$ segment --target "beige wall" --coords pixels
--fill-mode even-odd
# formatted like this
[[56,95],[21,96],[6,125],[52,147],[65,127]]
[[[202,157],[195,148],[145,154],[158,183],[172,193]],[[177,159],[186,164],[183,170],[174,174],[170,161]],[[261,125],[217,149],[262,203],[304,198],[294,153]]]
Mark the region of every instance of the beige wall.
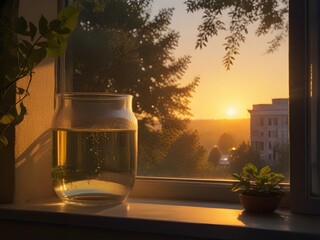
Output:
[[[16,129],[16,148],[15,152],[16,162],[16,182],[15,201],[20,202],[29,201],[34,199],[48,196],[54,194],[51,182],[50,172],[51,164],[51,139],[50,124],[53,111],[54,89],[54,59],[47,59],[41,65],[36,68],[32,83],[30,89],[30,96],[26,99],[25,104],[27,108],[28,114],[25,119]],[[57,1],[29,0],[20,0],[20,13],[26,18],[37,24],[38,20],[42,13],[47,19],[51,19],[56,16],[57,8]]]

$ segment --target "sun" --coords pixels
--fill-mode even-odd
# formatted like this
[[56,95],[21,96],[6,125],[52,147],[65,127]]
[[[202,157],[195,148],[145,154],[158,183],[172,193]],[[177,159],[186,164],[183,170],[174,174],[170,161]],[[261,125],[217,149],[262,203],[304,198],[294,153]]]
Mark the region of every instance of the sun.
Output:
[[227,114],[229,117],[233,117],[237,114],[237,110],[234,108],[232,107],[227,110]]

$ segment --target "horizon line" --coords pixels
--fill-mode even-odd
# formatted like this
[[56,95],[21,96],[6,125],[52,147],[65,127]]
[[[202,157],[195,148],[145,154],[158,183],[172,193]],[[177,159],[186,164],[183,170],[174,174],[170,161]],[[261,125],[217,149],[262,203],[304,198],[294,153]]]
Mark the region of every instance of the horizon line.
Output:
[[250,120],[250,118],[197,118],[193,119],[189,119],[190,121],[201,120]]

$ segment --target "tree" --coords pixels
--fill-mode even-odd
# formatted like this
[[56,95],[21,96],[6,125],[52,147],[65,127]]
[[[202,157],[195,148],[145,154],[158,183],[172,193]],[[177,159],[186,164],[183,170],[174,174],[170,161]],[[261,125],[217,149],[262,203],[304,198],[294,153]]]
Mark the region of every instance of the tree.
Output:
[[184,132],[178,136],[178,137],[173,143],[170,147],[166,156],[164,165],[165,167],[165,176],[180,177],[197,177],[198,173],[197,171],[200,164],[205,158],[205,151],[204,147],[200,145],[200,140],[198,135],[196,131],[190,133]]
[[274,146],[274,151],[276,158],[276,160],[274,164],[273,163],[273,168],[277,171],[283,173],[285,176],[286,180],[289,179],[290,160],[290,145],[287,143],[279,143]]
[[254,149],[248,144],[244,142],[242,142],[238,147],[236,150],[232,150],[232,156],[230,159],[230,173],[241,172],[243,167],[248,163],[251,163],[259,168],[262,167],[262,162],[260,161],[260,157],[258,152],[254,151]]
[[235,56],[239,54],[240,45],[244,43],[247,35],[249,31],[248,28],[251,25],[258,24],[255,34],[258,36],[266,35],[270,33],[276,33],[275,37],[268,43],[267,53],[272,53],[278,49],[281,43],[287,35],[288,31],[288,21],[289,1],[287,0],[231,0],[187,0],[185,3],[187,7],[187,11],[193,13],[197,11],[204,11],[203,21],[198,28],[198,36],[196,44],[196,48],[201,48],[206,46],[209,39],[218,34],[219,32],[227,30],[227,21],[224,21],[221,17],[226,11],[230,21],[228,29],[230,33],[225,39],[224,48],[225,46],[226,53],[223,59],[223,63],[228,71],[235,60]]
[[197,77],[188,84],[182,87],[179,82],[190,62],[190,56],[185,56],[175,59],[172,54],[178,44],[179,34],[168,27],[173,13],[173,9],[163,9],[152,19],[149,11],[152,0],[127,0],[106,0],[98,2],[103,2],[103,8],[99,4],[99,8],[91,1],[79,1],[84,10],[79,17],[80,25],[71,41],[72,48],[73,80],[72,89],[76,91],[102,91],[127,93],[134,96],[134,111],[142,118],[146,119],[145,123],[153,125],[161,123],[162,125],[176,123],[172,120],[184,118],[191,115],[189,105],[189,99],[200,81]]
[[219,163],[219,161],[221,157],[221,153],[219,148],[216,144],[210,151],[208,158],[208,162],[214,165],[215,166],[217,166]]
[[[64,86],[67,90],[76,91],[94,91],[116,93],[126,93],[134,96],[133,109],[139,121],[139,174],[156,175],[158,174],[166,159],[172,159],[173,152],[168,152],[171,147],[188,149],[187,153],[195,157],[202,157],[197,153],[203,149],[197,144],[198,149],[193,147],[193,140],[187,141],[185,146],[174,141],[181,141],[182,136],[196,138],[196,134],[190,134],[185,131],[188,122],[187,118],[191,115],[189,105],[190,98],[199,82],[199,78],[195,77],[189,84],[182,86],[180,81],[190,62],[190,56],[174,57],[173,52],[178,44],[179,34],[169,28],[174,9],[163,9],[152,18],[150,14],[151,0],[79,0],[75,2],[83,9],[79,17],[80,24],[73,35],[70,43],[71,49],[66,55],[67,69],[73,69],[68,72],[66,77],[72,84]],[[173,164],[177,170],[181,166]]]
[[229,133],[223,133],[218,140],[218,145],[220,149],[223,154],[227,154],[231,148],[235,146],[235,141],[231,134]]

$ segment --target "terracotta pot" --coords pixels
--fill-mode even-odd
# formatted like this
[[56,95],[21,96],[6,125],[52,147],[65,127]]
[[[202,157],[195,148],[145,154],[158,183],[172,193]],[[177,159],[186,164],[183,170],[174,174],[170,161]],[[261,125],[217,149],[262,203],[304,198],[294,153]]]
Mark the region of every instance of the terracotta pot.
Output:
[[256,196],[252,196],[241,194],[239,196],[240,202],[244,208],[246,210],[250,212],[263,213],[270,213],[274,212],[279,205],[281,201],[281,196],[279,195],[267,197]]

